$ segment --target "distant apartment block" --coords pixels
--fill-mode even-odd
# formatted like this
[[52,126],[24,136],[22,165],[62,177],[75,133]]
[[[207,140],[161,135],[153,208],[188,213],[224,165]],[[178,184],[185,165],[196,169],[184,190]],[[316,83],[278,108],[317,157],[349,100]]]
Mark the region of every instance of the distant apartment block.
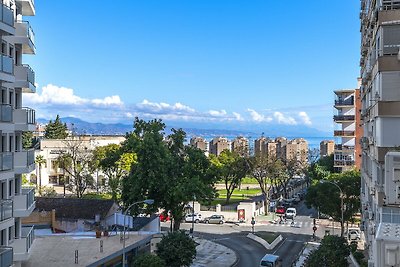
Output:
[[308,161],[308,143],[305,139],[301,138],[299,138],[288,141],[287,142],[283,149],[285,157],[284,160],[290,161],[291,160],[296,160],[299,162],[303,163],[307,163]]
[[248,157],[249,155],[249,140],[246,138],[242,136],[239,136],[232,141],[231,146],[231,151],[237,153],[243,157]]
[[278,137],[275,139],[276,147],[276,156],[281,159],[284,160],[286,159],[286,152],[285,148],[288,141],[287,138],[283,137]]
[[348,89],[344,90],[340,90],[334,91],[335,95],[335,101],[334,106],[337,112],[337,113],[334,117],[335,126],[334,135],[336,142],[334,154],[334,168],[339,171],[349,170],[355,167],[360,169],[361,165],[361,154],[360,139],[362,135],[361,120],[360,116],[361,102],[359,89]]
[[25,54],[34,55],[36,51],[34,33],[30,24],[25,17],[35,15],[34,0],[3,0],[0,4],[0,33],[1,41],[0,80],[1,84],[0,105],[0,131],[1,135],[0,142],[0,256],[2,267],[15,266],[21,266],[21,262],[28,259],[34,239],[33,227],[22,227],[21,218],[29,216],[35,207],[34,189],[22,188],[22,175],[33,170],[35,166],[34,161],[34,150],[23,150],[22,139],[23,132],[35,130],[35,113],[33,109],[24,107],[22,101],[24,93],[32,93],[36,92],[35,81],[35,71],[28,65],[23,63]]
[[255,156],[263,156],[276,157],[277,155],[277,143],[273,140],[269,138],[263,137],[259,137],[261,138],[256,139],[254,143],[255,144],[254,149]]
[[227,150],[231,151],[231,143],[227,138],[221,137],[215,137],[217,138],[213,138],[209,144],[209,153],[218,156],[222,151]]
[[335,146],[335,142],[332,140],[324,140],[320,142],[320,158],[327,156],[329,156],[334,153]]
[[190,145],[193,147],[195,147],[201,150],[207,155],[208,155],[209,148],[209,144],[208,141],[201,137],[192,137],[190,140]]
[[400,266],[400,155],[399,151],[400,143],[400,25],[400,0],[362,0],[360,16],[361,24],[361,55],[360,59],[361,73],[361,79],[360,93],[362,100],[361,112],[364,132],[361,140],[362,152],[362,175],[361,184],[362,220],[361,227],[364,231],[366,240],[365,245],[369,253],[368,267]]

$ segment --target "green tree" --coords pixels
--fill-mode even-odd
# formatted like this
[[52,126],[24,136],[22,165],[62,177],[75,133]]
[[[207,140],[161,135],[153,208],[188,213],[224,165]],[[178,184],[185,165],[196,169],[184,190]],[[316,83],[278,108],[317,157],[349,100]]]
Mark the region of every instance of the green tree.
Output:
[[28,149],[33,148],[36,142],[37,144],[37,139],[33,137],[33,133],[29,131],[26,131],[22,133],[22,146],[24,149]]
[[194,259],[196,255],[196,243],[186,234],[182,231],[176,231],[169,234],[163,237],[161,241],[157,245],[157,255],[166,262],[166,266],[173,267],[190,266]]
[[45,128],[45,132],[44,137],[47,139],[65,139],[68,135],[68,129],[66,125],[61,122],[59,115],[57,115],[55,120],[53,123],[51,119]]
[[37,155],[35,159],[35,163],[38,165],[39,173],[38,185],[39,193],[40,197],[42,194],[42,165],[46,163],[46,161],[43,156],[44,155]]
[[[340,191],[336,186],[329,183],[319,183],[312,186],[308,189],[305,199],[308,207],[312,206],[316,208],[321,212],[330,216],[336,221],[341,221],[341,236],[343,236],[344,230],[344,223],[351,220],[355,213],[359,212],[360,208],[359,188],[361,187],[361,175],[359,171],[355,170],[352,170],[341,173],[335,173],[328,176],[326,180],[337,184],[343,192],[343,195],[340,194]],[[341,217],[342,211],[341,202],[341,198],[343,198],[343,217],[344,221],[342,224]]]
[[[187,204],[195,198],[200,201],[204,200],[208,201],[214,197],[215,191],[213,186],[215,182],[215,176],[211,170],[210,163],[202,151],[182,144],[185,138],[185,133],[181,130],[172,130],[172,134],[166,137],[164,142],[164,132],[165,125],[159,120],[152,120],[147,122],[136,118],[134,122],[134,129],[132,133],[128,134],[127,139],[122,146],[122,150],[126,153],[135,153],[137,157],[137,162],[132,165],[130,175],[122,181],[122,199],[125,206],[144,199],[154,199],[154,204],[147,207],[147,212],[152,212],[161,208],[172,213],[173,221],[170,226],[175,230],[179,229]],[[139,207],[135,206],[131,208],[133,214],[139,213]]]
[[350,248],[345,238],[341,237],[328,235],[322,239],[320,247],[309,255],[308,259],[306,262],[306,267],[318,267],[322,266],[329,267],[345,267],[349,266],[347,259],[350,253]]
[[60,168],[64,170],[66,175],[69,177],[69,182],[66,186],[67,189],[76,194],[77,198],[82,198],[86,190],[94,186],[94,180],[92,175],[93,171],[95,165],[93,160],[92,151],[82,143],[79,136],[63,141],[65,142],[66,152],[61,154],[60,155],[57,160]]
[[131,153],[125,153],[121,150],[121,146],[116,144],[109,144],[109,145],[98,147],[96,147],[93,153],[94,158],[94,162],[99,169],[108,177],[108,181],[106,186],[114,201],[118,201],[118,197],[121,193],[121,184],[122,178],[129,174],[131,166],[135,161],[135,154]]
[[130,266],[135,267],[164,267],[166,266],[164,260],[162,260],[159,256],[151,254],[141,254],[135,258],[132,265]]
[[238,154],[234,152],[228,150],[224,150],[219,156],[210,155],[210,160],[214,167],[217,171],[218,178],[224,182],[226,191],[227,192],[226,199],[226,203],[229,203],[231,197],[235,189],[238,188],[242,180],[248,172],[250,168],[249,164],[248,159],[242,157]]

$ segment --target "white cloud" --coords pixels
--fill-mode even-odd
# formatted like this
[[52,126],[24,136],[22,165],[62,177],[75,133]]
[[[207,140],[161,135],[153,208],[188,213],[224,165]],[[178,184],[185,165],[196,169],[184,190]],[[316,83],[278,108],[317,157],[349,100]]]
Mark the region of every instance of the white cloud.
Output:
[[236,112],[232,112],[232,113],[237,121],[244,121],[244,118],[241,116],[242,115]]
[[272,120],[272,118],[259,113],[253,109],[247,109],[247,110],[250,114],[251,117],[253,121],[260,122],[271,122]]
[[91,100],[92,103],[96,105],[113,106],[122,106],[123,104],[123,103],[118,95],[114,95],[112,96],[108,96],[103,99],[95,99]]
[[298,117],[299,116],[301,121],[306,125],[312,125],[311,119],[310,118],[306,112],[302,111],[298,113]]
[[273,115],[275,119],[276,119],[279,124],[295,125],[297,124],[296,120],[292,117],[288,116],[286,116],[281,112],[275,111]]
[[195,111],[194,109],[180,103],[179,102],[172,105],[163,102],[159,103],[151,102],[145,99],[140,103],[136,105],[137,108],[142,111],[147,113],[164,114],[170,113],[172,112],[180,114],[190,113],[194,113]]
[[224,110],[216,111],[218,110],[209,110],[208,113],[213,116],[220,117],[228,115],[226,114],[228,113]]

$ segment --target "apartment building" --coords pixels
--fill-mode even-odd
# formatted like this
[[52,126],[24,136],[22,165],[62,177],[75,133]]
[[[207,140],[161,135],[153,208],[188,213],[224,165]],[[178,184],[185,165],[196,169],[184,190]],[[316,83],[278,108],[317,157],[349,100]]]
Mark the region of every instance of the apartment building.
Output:
[[34,151],[22,149],[22,133],[28,131],[33,131],[35,127],[35,111],[29,108],[23,108],[22,101],[22,93],[35,93],[35,74],[31,67],[23,63],[23,54],[35,54],[35,44],[34,33],[25,16],[35,16],[35,8],[33,0],[3,0],[0,4],[0,30],[1,46],[0,75],[1,91],[0,98],[1,102],[0,111],[0,131],[1,135],[0,142],[0,258],[1,266],[21,266],[21,262],[28,259],[33,240],[33,228],[22,227],[21,218],[29,216],[35,207],[34,190],[22,188],[22,174],[30,172],[34,169]]
[[305,139],[301,138],[297,138],[292,140],[287,141],[285,146],[283,148],[284,160],[296,160],[299,162],[303,163],[307,163],[308,161],[308,143]]
[[273,139],[267,138],[262,136],[254,141],[254,150],[255,156],[269,156],[276,157],[277,155],[277,144]]
[[208,141],[201,137],[192,137],[190,140],[190,145],[197,148],[201,150],[208,156],[209,146],[209,145]]
[[361,10],[360,14],[361,26],[361,56],[360,63],[362,80],[360,90],[362,101],[362,106],[361,110],[363,123],[364,135],[362,139],[362,175],[361,190],[362,212],[362,229],[364,229],[369,256],[368,266],[380,267],[385,266],[400,266],[400,237],[399,233],[400,225],[400,138],[400,50],[400,0],[361,0]]
[[248,157],[249,155],[249,140],[246,138],[242,136],[239,136],[234,139],[231,144],[231,151],[237,153],[243,157]]
[[335,146],[335,142],[332,140],[324,140],[320,142],[320,158],[327,156],[329,156],[334,153]]
[[284,160],[286,159],[286,155],[285,148],[288,141],[287,138],[283,137],[278,137],[275,139],[276,147],[276,156],[281,159]]
[[209,144],[209,153],[217,156],[224,150],[231,150],[231,143],[227,138],[221,137],[215,137],[217,138],[213,138]]
[[361,151],[360,140],[362,136],[361,117],[361,106],[360,89],[346,89],[344,90],[340,90],[334,91],[335,95],[335,100],[334,107],[338,113],[334,117],[335,126],[334,135],[336,142],[334,153],[334,168],[338,171],[343,171],[352,169],[355,167],[360,170],[361,166]]

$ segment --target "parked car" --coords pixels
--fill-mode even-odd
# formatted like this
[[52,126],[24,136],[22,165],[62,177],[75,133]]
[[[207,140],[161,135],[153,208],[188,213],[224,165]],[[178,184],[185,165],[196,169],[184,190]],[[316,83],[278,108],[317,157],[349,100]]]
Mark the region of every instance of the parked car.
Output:
[[208,217],[204,219],[204,223],[209,224],[207,223],[214,224],[222,224],[226,221],[225,220],[223,215],[213,215],[210,217]]
[[352,241],[356,241],[361,239],[361,234],[360,229],[356,228],[352,228],[348,229],[348,234],[346,230],[345,236],[346,236],[348,240]]
[[296,217],[296,208],[289,208],[287,209],[285,214],[286,218],[291,219],[295,217]]
[[282,260],[279,255],[267,254],[261,259],[260,266],[261,267],[281,267],[282,265]]
[[202,215],[198,213],[193,213],[195,214],[187,214],[185,217],[185,222],[193,222],[198,223],[202,221]]

